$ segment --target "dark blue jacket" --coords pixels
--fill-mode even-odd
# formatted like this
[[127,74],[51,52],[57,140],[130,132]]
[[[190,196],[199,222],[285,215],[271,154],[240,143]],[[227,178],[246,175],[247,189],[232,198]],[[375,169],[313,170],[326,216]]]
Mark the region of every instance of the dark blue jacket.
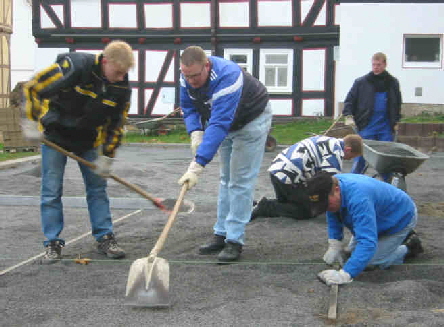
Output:
[[[359,131],[364,129],[368,124],[373,114],[375,101],[375,88],[370,80],[372,72],[371,72],[355,80],[353,85],[346,97],[344,104],[343,115],[345,116],[352,115],[354,119]],[[401,119],[401,109],[402,99],[398,80],[388,73],[387,80],[388,80],[387,101],[387,112],[390,122],[390,126],[393,131],[394,125]]]
[[120,145],[123,132],[123,125],[126,119],[130,103],[131,90],[129,84],[127,74],[124,81],[114,83],[110,83],[102,77],[101,64],[103,55],[78,52],[59,54],[55,63],[35,75],[24,87],[24,92],[27,118],[40,122],[43,127],[46,138],[69,151],[81,153],[103,144],[103,154],[110,157],[114,157],[116,148]]

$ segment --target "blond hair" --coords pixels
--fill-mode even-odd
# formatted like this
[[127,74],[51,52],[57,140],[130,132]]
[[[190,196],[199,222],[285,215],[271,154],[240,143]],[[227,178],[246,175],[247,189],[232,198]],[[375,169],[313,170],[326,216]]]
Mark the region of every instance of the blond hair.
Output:
[[180,59],[182,64],[188,67],[188,66],[192,66],[192,65],[197,63],[198,64],[205,65],[208,61],[207,55],[206,54],[202,48],[198,46],[188,46],[183,52]]
[[357,134],[349,134],[343,138],[345,148],[346,147],[350,147],[352,153],[358,155],[362,155],[363,151],[363,141],[361,136]]
[[381,52],[379,52],[375,53],[372,57],[372,60],[381,61],[383,61],[385,63],[387,62],[387,58],[385,54]]
[[114,40],[105,47],[103,51],[103,55],[108,61],[112,62],[117,65],[124,70],[128,70],[133,67],[135,62],[132,48],[129,44],[123,41],[119,40]]

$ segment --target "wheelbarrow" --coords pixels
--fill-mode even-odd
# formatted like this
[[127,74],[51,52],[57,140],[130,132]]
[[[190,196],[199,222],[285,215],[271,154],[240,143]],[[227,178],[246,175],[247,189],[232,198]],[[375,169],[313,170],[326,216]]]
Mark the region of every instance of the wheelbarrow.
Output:
[[277,140],[270,134],[272,132],[272,128],[271,128],[267,136],[265,147],[265,152],[273,152],[276,148],[277,144]]
[[407,192],[407,186],[405,181],[405,177],[417,169],[429,156],[403,143],[369,140],[363,140],[364,145],[363,152],[363,157],[367,162],[378,174],[391,173],[393,177],[392,176],[391,184]]
[[141,134],[146,135],[164,135],[168,134],[169,130],[163,123],[164,120],[170,116],[180,111],[181,109],[182,108],[178,107],[168,114],[161,117],[135,123],[135,125],[141,132]]

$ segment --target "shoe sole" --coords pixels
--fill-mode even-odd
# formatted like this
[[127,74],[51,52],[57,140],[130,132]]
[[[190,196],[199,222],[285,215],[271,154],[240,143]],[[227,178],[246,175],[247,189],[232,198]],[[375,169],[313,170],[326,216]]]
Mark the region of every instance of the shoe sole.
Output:
[[209,250],[205,250],[199,249],[198,253],[201,255],[206,255],[215,254],[222,251],[224,249],[225,245],[224,245],[219,248]]
[[224,264],[228,264],[235,263],[235,262],[240,260],[240,257],[238,257],[234,259],[224,259],[218,258],[218,264],[222,265]]
[[113,259],[118,259],[123,258],[127,255],[124,253],[112,254],[99,250],[97,251],[101,254],[102,254],[106,255],[108,258]]
[[61,258],[55,259],[42,258],[40,261],[40,264],[44,265],[48,265],[56,263],[61,261]]

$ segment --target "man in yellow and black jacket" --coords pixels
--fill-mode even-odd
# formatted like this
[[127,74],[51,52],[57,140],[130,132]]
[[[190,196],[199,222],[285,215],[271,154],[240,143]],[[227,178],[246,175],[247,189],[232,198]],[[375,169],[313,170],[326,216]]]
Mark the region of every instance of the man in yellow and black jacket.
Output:
[[[75,52],[58,55],[55,63],[38,73],[24,85],[24,109],[29,120],[23,120],[22,127],[24,135],[29,139],[39,140],[43,137],[89,161],[93,161],[97,168],[93,170],[79,164],[85,183],[88,206],[93,235],[98,242],[98,250],[111,258],[122,258],[126,254],[118,245],[114,236],[105,177],[109,175],[115,151],[121,142],[123,127],[129,109],[131,92],[128,80],[128,71],[134,64],[133,49],[124,41],[113,41],[107,45],[101,54],[95,54]],[[63,178],[67,157],[43,143],[41,147],[42,159],[41,211],[42,230],[45,236],[44,246],[46,247],[45,262],[51,263],[61,259],[61,250],[65,242],[59,235],[63,228],[63,211],[61,198],[63,186]]]

